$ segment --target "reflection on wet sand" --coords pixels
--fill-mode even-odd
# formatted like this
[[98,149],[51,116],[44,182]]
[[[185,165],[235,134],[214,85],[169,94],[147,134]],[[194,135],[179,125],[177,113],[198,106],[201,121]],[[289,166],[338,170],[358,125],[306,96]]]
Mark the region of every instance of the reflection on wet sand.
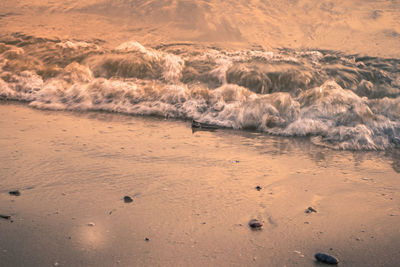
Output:
[[[9,251],[1,255],[3,263],[14,266],[32,265],[37,266],[60,264],[76,266],[101,265],[111,266],[119,264],[128,265],[250,265],[255,263],[272,266],[289,264],[308,265],[313,264],[315,253],[322,250],[338,256],[343,266],[388,264],[395,262],[400,239],[396,228],[399,222],[399,179],[390,162],[381,152],[368,152],[336,151],[313,145],[308,139],[276,137],[250,131],[224,130],[191,132],[191,121],[186,121],[95,112],[86,113],[41,111],[23,105],[8,102],[0,106],[0,146],[1,174],[0,213],[9,214],[14,222],[1,220],[0,249]],[[262,231],[250,231],[248,221],[256,218],[263,223]],[[8,191],[19,188],[21,196],[9,196]],[[127,194],[134,200],[126,204],[123,199]],[[317,212],[305,213],[309,206]],[[371,250],[378,256],[370,259]]]
[[[292,138],[268,135],[261,133],[249,131],[240,131],[225,129],[220,129],[214,134],[218,136],[232,135],[242,137],[241,144],[257,151],[262,154],[271,155],[282,155],[302,152],[301,157],[306,156],[314,162],[319,167],[328,167],[342,161],[347,158],[348,162],[353,162],[353,166],[356,167],[362,166],[367,161],[374,161],[377,163],[385,164],[385,162],[392,162],[391,165],[394,171],[399,172],[399,157],[398,149],[394,149],[385,151],[373,151],[369,152],[363,151],[338,151],[334,152],[328,148],[320,147],[312,143],[309,139],[304,137]],[[210,131],[215,132],[215,130]]]
[[319,252],[331,254],[338,258],[341,266],[394,266],[398,263],[400,243],[400,124],[400,53],[400,1],[391,0],[373,1],[338,0],[333,2],[313,0],[217,0],[169,1],[147,0],[20,0],[0,2],[0,266],[317,266],[314,255]]

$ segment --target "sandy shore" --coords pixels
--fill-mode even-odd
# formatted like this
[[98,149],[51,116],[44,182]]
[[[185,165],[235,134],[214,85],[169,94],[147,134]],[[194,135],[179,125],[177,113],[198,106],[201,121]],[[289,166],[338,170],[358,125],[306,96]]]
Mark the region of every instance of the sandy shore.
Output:
[[[272,137],[256,133],[227,130],[192,132],[189,122],[136,117],[104,113],[79,113],[36,110],[20,104],[2,102],[0,108],[0,214],[11,215],[12,221],[0,218],[0,266],[286,266],[315,266],[315,252],[326,252],[339,258],[341,266],[397,266],[400,255],[400,172],[398,156],[382,152],[361,152],[335,151],[311,145],[307,140]],[[252,231],[247,224],[253,217],[265,222],[261,231]],[[11,196],[8,191],[19,188],[21,196]],[[133,203],[124,203],[123,198],[126,194],[133,198]],[[310,205],[318,212],[304,213]],[[255,190],[256,185],[263,187],[260,191]]]

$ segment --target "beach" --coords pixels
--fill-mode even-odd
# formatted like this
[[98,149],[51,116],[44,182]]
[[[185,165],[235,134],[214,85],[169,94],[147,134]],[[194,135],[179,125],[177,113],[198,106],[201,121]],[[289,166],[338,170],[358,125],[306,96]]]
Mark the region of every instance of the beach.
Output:
[[346,266],[399,266],[400,250],[400,0],[373,1],[261,0],[176,0],[170,1],[148,0],[2,0],[0,4],[0,267],[31,266],[323,266],[328,262]]
[[[11,220],[0,219],[0,266],[223,266],[315,266],[314,253],[324,252],[338,257],[341,266],[396,266],[399,257],[400,233],[399,156],[385,152],[336,151],[312,145],[307,139],[275,137],[249,131],[221,130],[192,132],[189,121],[98,112],[72,112],[39,110],[14,102],[2,102],[0,106],[0,148],[1,169],[0,214],[11,215]],[[247,224],[253,217],[264,223],[262,230],[252,230]],[[21,196],[12,196],[8,192],[17,188]],[[134,202],[124,203],[123,196],[131,196]],[[305,213],[310,206],[317,212]]]

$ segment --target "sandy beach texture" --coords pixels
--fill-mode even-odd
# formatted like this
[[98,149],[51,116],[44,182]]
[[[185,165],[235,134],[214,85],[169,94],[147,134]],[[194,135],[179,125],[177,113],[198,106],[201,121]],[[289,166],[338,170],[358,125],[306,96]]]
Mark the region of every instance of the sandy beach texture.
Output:
[[[325,252],[335,256],[340,260],[340,266],[397,266],[400,253],[400,196],[399,155],[382,152],[335,151],[315,146],[303,139],[274,137],[257,133],[229,130],[191,132],[190,122],[90,112],[86,113],[45,111],[33,109],[23,104],[1,102],[0,110],[0,214],[11,216],[11,220],[0,219],[0,266],[315,266],[314,253]],[[249,229],[248,222],[255,217],[264,223],[262,230],[256,231]],[[21,196],[8,195],[9,190],[19,189]],[[134,201],[126,204],[122,198],[130,195]],[[311,207],[318,212],[305,213],[307,207]]]
[[[327,253],[337,258],[340,266],[400,266],[400,0],[343,0],[331,1],[309,0],[169,0],[0,0],[0,267],[89,266],[324,266],[315,260],[315,253]],[[217,130],[192,132],[191,119],[214,126]],[[250,221],[262,228],[255,230],[248,225]]]

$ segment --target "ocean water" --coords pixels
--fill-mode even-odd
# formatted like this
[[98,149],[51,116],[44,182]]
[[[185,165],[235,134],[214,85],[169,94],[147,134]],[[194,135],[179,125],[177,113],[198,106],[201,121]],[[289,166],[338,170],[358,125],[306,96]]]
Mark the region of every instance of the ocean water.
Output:
[[[398,19],[400,15],[399,3],[395,1],[342,1],[313,5],[314,1],[280,1],[276,3],[265,1],[234,1],[225,7],[217,1],[123,1],[72,1],[60,3],[42,1],[21,1],[15,4],[2,3],[4,9],[2,29],[7,29],[0,37],[0,99],[23,101],[35,108],[58,110],[91,111],[95,110],[136,115],[147,115],[198,121],[228,128],[249,130],[287,137],[308,136],[313,144],[335,149],[356,150],[386,150],[400,147],[400,58],[396,52],[400,46]],[[79,31],[88,27],[83,21],[86,14],[92,31],[87,35]],[[43,20],[42,31],[28,29]],[[127,34],[126,25],[138,26]],[[117,43],[110,37],[114,29]],[[291,36],[289,26],[296,23]],[[54,18],[68,19],[64,24]],[[58,30],[47,30],[53,24]],[[286,46],[281,42],[291,39]],[[242,43],[236,47],[229,43]],[[284,21],[277,21],[279,15]],[[276,26],[272,31],[271,22]]]
[[[314,266],[316,252],[326,252],[338,258],[341,266],[396,266],[400,255],[400,28],[400,1],[396,0],[227,0],[0,0],[0,214],[11,216],[11,221],[0,219],[0,265],[11,266],[254,266]],[[217,125],[218,131],[190,131],[191,120]],[[247,222],[255,218],[265,223],[261,231],[251,231]],[[124,195],[134,198],[133,203],[123,203]],[[17,197],[8,193],[16,188],[22,193]],[[318,212],[305,213],[309,206]]]

